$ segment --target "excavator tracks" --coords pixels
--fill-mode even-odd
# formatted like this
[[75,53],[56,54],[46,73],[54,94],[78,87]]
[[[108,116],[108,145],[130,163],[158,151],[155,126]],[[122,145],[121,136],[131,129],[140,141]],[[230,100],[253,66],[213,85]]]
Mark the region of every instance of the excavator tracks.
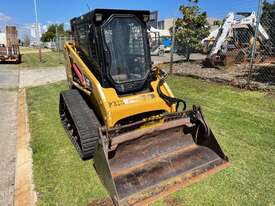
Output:
[[60,100],[59,111],[62,124],[68,135],[74,145],[80,156],[82,160],[87,160],[92,159],[98,143],[98,134],[97,129],[100,124],[95,114],[91,108],[87,104],[77,89],[72,89],[70,90],[64,91],[60,93]]

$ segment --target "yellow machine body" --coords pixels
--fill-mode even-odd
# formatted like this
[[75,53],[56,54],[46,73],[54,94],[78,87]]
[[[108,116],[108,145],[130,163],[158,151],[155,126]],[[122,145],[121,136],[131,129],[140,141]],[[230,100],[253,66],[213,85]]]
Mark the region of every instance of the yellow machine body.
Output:
[[[99,82],[90,70],[85,64],[79,56],[76,51],[75,47],[73,43],[66,43],[64,47],[66,52],[65,53],[65,61],[67,78],[70,83],[87,94],[89,96],[92,103],[97,109],[100,113],[101,117],[107,127],[110,128],[114,127],[116,123],[123,119],[142,113],[162,110],[166,112],[175,112],[175,106],[167,103],[162,99],[159,96],[157,92],[157,86],[159,79],[151,82],[151,91],[147,92],[143,92],[139,94],[133,94],[121,97],[117,95],[115,89],[111,88],[103,88]],[[82,85],[74,81],[72,77],[72,63],[76,65],[79,68],[82,75],[86,77]],[[173,95],[167,84],[163,84],[161,90],[167,95],[173,97]]]

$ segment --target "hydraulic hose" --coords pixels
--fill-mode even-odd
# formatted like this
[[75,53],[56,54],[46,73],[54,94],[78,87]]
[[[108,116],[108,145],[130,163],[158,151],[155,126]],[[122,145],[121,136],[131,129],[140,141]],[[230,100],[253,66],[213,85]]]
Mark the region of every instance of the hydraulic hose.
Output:
[[185,101],[181,99],[173,97],[168,96],[166,95],[162,92],[160,87],[165,83],[165,79],[167,75],[165,71],[161,70],[160,71],[160,80],[157,86],[157,91],[160,97],[165,101],[170,104],[176,104],[176,110],[178,111],[179,106],[182,102],[183,106],[183,111],[187,109],[186,108],[187,106]]

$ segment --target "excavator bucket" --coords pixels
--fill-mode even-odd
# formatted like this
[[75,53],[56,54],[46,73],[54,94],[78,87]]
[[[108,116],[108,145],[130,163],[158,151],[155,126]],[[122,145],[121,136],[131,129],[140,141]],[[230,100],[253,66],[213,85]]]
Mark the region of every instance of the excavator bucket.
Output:
[[[223,152],[211,131],[204,120],[200,110],[195,111],[197,112],[192,111],[187,115],[177,118],[166,118],[164,123],[160,125],[136,130],[131,130],[136,124],[125,126],[108,131],[103,128],[99,129],[100,137],[100,143],[97,148],[94,158],[94,166],[102,181],[109,193],[115,205],[120,206],[143,205],[147,205],[153,202],[157,199],[165,196],[201,179],[209,174],[214,173],[228,166],[228,159]],[[120,133],[123,129],[124,133]]]

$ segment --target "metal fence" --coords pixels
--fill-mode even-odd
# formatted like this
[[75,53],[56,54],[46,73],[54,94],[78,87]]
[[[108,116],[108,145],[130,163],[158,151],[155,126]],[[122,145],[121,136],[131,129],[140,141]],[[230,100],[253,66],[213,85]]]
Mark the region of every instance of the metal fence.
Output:
[[[201,41],[201,46],[200,50],[194,48],[189,62],[183,61],[179,63],[174,63],[172,72],[177,74],[198,77],[204,79],[208,79],[216,81],[223,82],[242,87],[258,88],[263,89],[275,89],[275,11],[267,12],[262,10],[262,5],[259,5],[258,11],[243,12],[239,12],[237,8],[228,14],[224,14],[225,18],[221,21],[219,26],[211,24],[211,27],[209,36]],[[174,48],[182,47],[182,43],[179,47],[176,40]]]
[[[258,33],[254,34],[258,39],[261,38],[260,30],[261,26],[266,31],[267,35],[267,39],[261,43],[257,40],[258,41],[254,42],[255,46],[255,55],[253,59],[251,60],[252,64],[250,65],[248,77],[248,84],[259,83],[263,84],[267,86],[275,86],[275,35],[274,37],[275,31],[275,12],[273,13],[263,13],[263,14],[260,19],[260,23],[258,31],[260,31]],[[252,50],[253,52],[253,47]]]
[[65,37],[59,37],[55,38],[54,43],[54,45],[53,50],[59,52],[63,52],[64,48],[64,44],[67,42],[71,42],[73,41],[73,37],[71,36],[67,36]]

